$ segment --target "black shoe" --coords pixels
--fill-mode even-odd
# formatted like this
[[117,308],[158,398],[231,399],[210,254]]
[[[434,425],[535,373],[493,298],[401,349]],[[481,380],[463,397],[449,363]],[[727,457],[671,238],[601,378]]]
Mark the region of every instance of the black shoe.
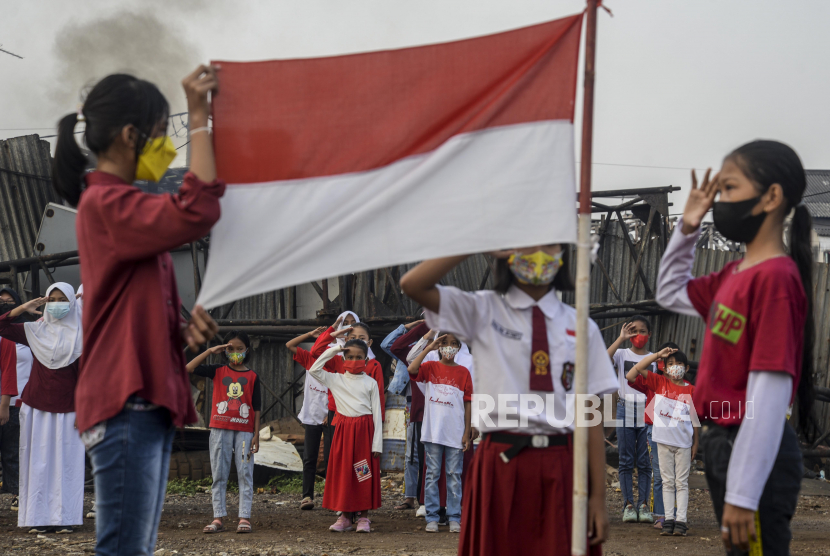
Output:
[[687,536],[687,526],[685,522],[676,522],[674,526],[673,536]]
[[673,536],[676,525],[674,520],[665,520],[660,534],[662,536]]
[[11,503],[10,508],[13,511],[19,511],[19,500],[18,496],[14,496]]
[[439,526],[445,526],[449,525],[449,521],[446,513],[446,509],[445,507],[441,507],[440,509],[439,507],[439,517],[438,522]]

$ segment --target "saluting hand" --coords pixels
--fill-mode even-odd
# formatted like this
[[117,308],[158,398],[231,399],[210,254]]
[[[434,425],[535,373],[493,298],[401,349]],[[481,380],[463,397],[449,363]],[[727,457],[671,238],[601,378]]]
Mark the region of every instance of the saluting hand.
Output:
[[315,329],[308,333],[308,335],[312,338],[318,338],[326,329],[326,327],[322,326]]
[[662,359],[664,359],[668,357],[678,351],[677,349],[669,347],[667,347],[657,353],[658,357]]
[[625,323],[622,327],[619,338],[624,341],[632,338],[638,334],[635,330],[635,322],[628,322],[630,323]]
[[216,355],[222,353],[226,348],[230,347],[230,344],[224,344],[208,348],[208,353],[212,355]]
[[692,181],[692,187],[684,209],[683,218],[683,233],[687,235],[697,230],[700,226],[705,215],[712,207],[716,196],[718,192],[718,183],[719,174],[717,174],[710,180],[711,167],[706,170],[702,183],[698,186],[696,174],[693,169],[691,173]]
[[45,305],[48,301],[48,297],[40,297],[29,301],[21,305],[12,311],[12,316],[17,316],[25,312],[35,315],[41,316],[43,312],[36,310]]
[[431,342],[427,348],[427,351],[434,351],[440,348],[443,340],[446,336],[446,334],[445,334]]
[[423,319],[411,322],[404,325],[405,330],[409,331],[410,330],[420,324],[424,322],[424,320]]
[[332,333],[331,336],[336,339],[339,338],[344,337],[350,333],[354,328],[352,327],[348,327],[343,329]]

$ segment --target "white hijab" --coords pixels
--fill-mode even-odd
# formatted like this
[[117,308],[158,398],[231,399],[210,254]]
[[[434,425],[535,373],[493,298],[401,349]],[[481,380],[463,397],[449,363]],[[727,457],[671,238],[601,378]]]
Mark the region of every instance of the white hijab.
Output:
[[47,312],[44,307],[43,317],[36,322],[25,323],[24,328],[29,346],[34,356],[41,364],[50,369],[59,369],[68,366],[77,360],[82,352],[82,338],[81,309],[76,299],[74,289],[67,283],[59,282],[50,286],[46,293],[47,297],[56,287],[68,298],[70,305],[69,313],[62,319],[57,319]]
[[[351,325],[346,324],[345,321],[346,316],[350,315],[354,318],[356,323],[361,323],[360,319],[358,315],[352,311],[345,311],[338,316],[338,319],[343,319],[335,332],[342,330],[349,327]],[[343,347],[346,342],[344,337],[337,338],[335,343],[330,344],[329,347],[333,347],[336,345]],[[368,356],[369,359],[375,359],[375,356],[370,347],[369,349]]]

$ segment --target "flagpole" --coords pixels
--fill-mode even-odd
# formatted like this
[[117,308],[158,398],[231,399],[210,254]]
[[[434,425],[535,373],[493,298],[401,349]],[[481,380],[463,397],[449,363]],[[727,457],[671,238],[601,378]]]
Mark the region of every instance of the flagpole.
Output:
[[590,290],[591,178],[595,56],[598,0],[587,0],[586,17],[586,38],[583,109],[578,229],[576,292],[577,326],[576,335],[576,366],[575,370],[576,420],[573,442],[574,472],[573,479],[572,538],[572,556],[584,556],[587,552],[588,502],[588,428],[579,424],[587,388],[588,358],[588,331]]

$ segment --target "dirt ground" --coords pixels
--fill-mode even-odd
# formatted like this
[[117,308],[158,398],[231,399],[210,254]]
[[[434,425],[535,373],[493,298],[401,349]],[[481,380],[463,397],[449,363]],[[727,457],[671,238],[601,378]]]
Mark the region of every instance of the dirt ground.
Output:
[[[212,516],[210,494],[169,495],[162,516],[157,554],[165,556],[180,555],[269,555],[326,555],[330,556],[358,554],[393,555],[455,555],[459,536],[450,534],[445,526],[438,535],[424,532],[425,520],[415,517],[414,511],[396,511],[392,508],[402,498],[392,490],[384,493],[382,508],[373,513],[372,535],[330,533],[327,528],[336,518],[332,512],[318,508],[310,513],[298,510],[300,495],[258,494],[254,496],[253,517],[254,533],[239,536],[232,531],[214,535],[205,535],[200,532]],[[717,526],[707,492],[701,489],[691,490],[689,514],[690,532],[687,538],[662,537],[648,524],[622,524],[619,508],[622,502],[620,494],[609,488],[608,496],[611,521],[610,540],[605,544],[604,554],[612,556],[693,555],[722,554]],[[88,520],[71,535],[31,535],[16,527],[17,514],[9,510],[9,497],[0,497],[0,554],[79,555],[94,553],[94,520]],[[802,495],[793,525],[794,536],[792,554],[830,554],[830,497]],[[234,515],[237,496],[228,494],[229,511]],[[92,496],[87,494],[85,512],[91,506]],[[231,517],[225,524],[235,527],[236,519]]]

